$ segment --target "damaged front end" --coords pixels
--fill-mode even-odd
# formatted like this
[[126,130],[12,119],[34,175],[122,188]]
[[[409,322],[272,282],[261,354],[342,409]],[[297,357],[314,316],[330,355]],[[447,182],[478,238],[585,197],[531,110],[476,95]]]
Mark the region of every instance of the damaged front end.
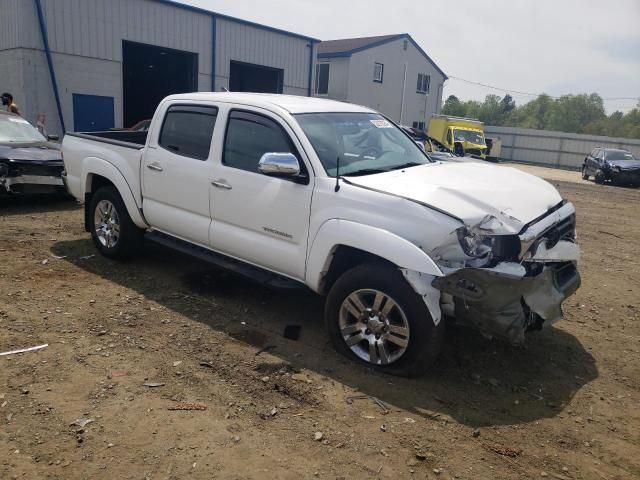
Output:
[[506,234],[492,235],[504,223],[490,215],[474,227],[462,227],[455,234],[465,257],[452,255],[454,242],[436,249],[432,252],[441,264],[445,275],[434,279],[432,285],[442,293],[441,302],[443,314],[455,317],[456,321],[475,327],[487,336],[501,338],[515,344],[523,343],[526,332],[540,329],[562,318],[561,303],[580,287],[580,276],[577,269],[579,249],[575,242],[575,209],[571,203],[561,203],[543,216],[524,226],[517,235]]
[[50,193],[50,192],[64,189],[62,174],[64,167],[62,160],[37,161],[29,160],[20,161],[16,160],[4,161],[0,158],[0,193],[13,194],[31,194]]

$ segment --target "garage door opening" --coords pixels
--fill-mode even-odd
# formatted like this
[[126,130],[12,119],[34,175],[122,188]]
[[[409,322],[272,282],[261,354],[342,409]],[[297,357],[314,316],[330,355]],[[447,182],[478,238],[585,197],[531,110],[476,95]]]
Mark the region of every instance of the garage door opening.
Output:
[[283,82],[284,70],[280,69],[251,64],[241,62],[231,61],[229,87],[230,91],[235,92],[281,93],[283,92]]
[[193,92],[197,90],[198,54],[127,41],[123,41],[123,127],[130,127],[143,120],[151,119],[158,105],[163,98],[172,94]]

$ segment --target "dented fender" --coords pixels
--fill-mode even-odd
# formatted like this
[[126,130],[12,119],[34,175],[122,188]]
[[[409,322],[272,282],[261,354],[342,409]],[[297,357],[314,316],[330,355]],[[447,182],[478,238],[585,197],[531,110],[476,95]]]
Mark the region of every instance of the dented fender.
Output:
[[359,249],[389,261],[400,268],[409,268],[427,274],[437,276],[442,275],[442,271],[429,255],[409,241],[387,230],[343,219],[332,219],[325,222],[319,229],[309,248],[306,267],[306,284],[314,291],[321,292],[323,288],[323,279],[330,267],[336,248],[341,245],[347,246]]

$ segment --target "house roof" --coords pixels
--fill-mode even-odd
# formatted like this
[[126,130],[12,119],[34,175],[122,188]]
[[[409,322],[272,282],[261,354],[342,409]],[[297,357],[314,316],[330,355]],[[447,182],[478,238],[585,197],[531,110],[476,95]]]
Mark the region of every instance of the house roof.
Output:
[[318,47],[318,54],[331,54],[349,52],[362,49],[370,48],[381,42],[393,40],[399,37],[398,35],[385,35],[383,36],[364,37],[322,41]]
[[404,38],[410,41],[423,56],[443,75],[445,80],[449,78],[429,56],[415,41],[407,32],[400,34],[377,36],[342,39],[323,41],[318,45],[317,55],[319,59],[327,58],[348,57],[355,53],[382,45],[400,39]]

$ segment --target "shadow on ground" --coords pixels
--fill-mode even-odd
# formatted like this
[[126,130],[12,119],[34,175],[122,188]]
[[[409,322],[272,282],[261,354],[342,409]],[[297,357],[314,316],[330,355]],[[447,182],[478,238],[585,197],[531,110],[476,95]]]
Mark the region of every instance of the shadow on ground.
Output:
[[32,195],[28,196],[10,195],[0,195],[0,216],[26,215],[30,214],[56,211],[61,212],[75,210],[80,208],[76,201],[68,195],[60,194],[49,194],[47,195]]
[[[452,417],[455,421],[472,427],[517,424],[555,416],[572,398],[581,387],[597,378],[598,374],[593,358],[575,337],[557,328],[531,334],[526,347],[517,348],[495,341],[488,341],[473,332],[463,329],[451,330],[443,353],[427,375],[416,379],[405,379],[384,375],[345,359],[333,351],[323,326],[323,299],[310,292],[275,291],[208,266],[191,258],[155,245],[149,245],[142,256],[128,263],[110,261],[97,255],[89,260],[79,258],[96,253],[89,238],[54,244],[52,251],[78,267],[133,291],[178,313],[229,335],[258,349],[273,347],[269,352],[295,367],[312,370],[392,405],[426,417],[441,419]],[[283,339],[285,326],[300,325],[302,333],[298,341]]]

